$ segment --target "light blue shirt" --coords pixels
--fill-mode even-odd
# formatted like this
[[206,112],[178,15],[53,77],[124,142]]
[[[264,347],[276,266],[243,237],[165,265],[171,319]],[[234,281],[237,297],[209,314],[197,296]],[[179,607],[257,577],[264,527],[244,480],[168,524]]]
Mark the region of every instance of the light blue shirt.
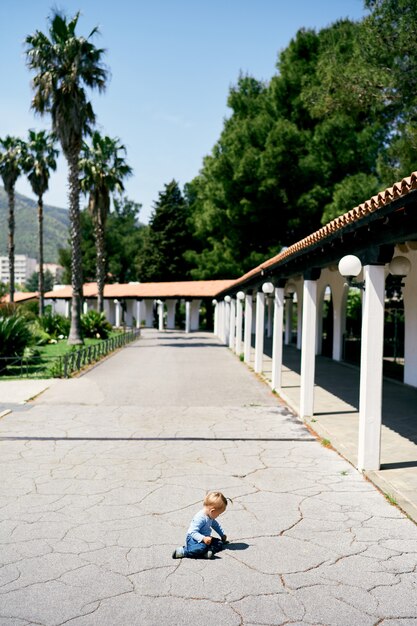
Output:
[[203,512],[205,511],[201,509],[193,518],[190,524],[189,528],[186,535],[191,537],[198,542],[202,542],[203,538],[211,535],[212,528],[221,538],[226,535],[226,534],[220,524],[216,520],[211,518]]

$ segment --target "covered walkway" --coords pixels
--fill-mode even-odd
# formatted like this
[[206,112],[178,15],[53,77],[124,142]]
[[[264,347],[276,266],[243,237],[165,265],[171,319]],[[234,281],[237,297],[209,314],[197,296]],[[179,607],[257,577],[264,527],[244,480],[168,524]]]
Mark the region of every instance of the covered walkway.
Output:
[[[417,522],[417,424],[416,419],[417,389],[384,377],[383,386],[381,443],[381,468],[377,471],[366,471],[365,475],[400,506]],[[359,368],[321,356],[316,356],[316,370],[314,416],[306,418],[306,423],[321,437],[329,440],[332,446],[356,467],[357,461],[359,415]],[[285,346],[283,357],[282,388],[280,396],[299,414],[301,352],[292,346]],[[272,351],[271,341],[265,339],[264,378],[271,383]],[[254,366],[254,349],[250,364]]]
[[[0,622],[5,625],[28,624],[90,626],[113,624],[140,626],[284,625],[375,626],[406,626],[417,623],[416,574],[417,527],[341,456],[320,444],[299,419],[233,353],[211,334],[145,330],[141,339],[123,349],[78,378],[56,381],[32,402],[8,406],[11,411],[0,420],[1,505],[0,522],[1,561]],[[191,518],[208,489],[219,489],[233,500],[221,520],[232,543],[213,560],[172,560],[171,551],[182,542]],[[289,373],[285,383],[288,393],[297,382]]]

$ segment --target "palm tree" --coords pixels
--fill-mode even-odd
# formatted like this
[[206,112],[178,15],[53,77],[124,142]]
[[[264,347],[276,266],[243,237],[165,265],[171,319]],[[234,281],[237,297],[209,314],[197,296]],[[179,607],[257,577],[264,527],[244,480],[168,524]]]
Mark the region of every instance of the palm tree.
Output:
[[39,253],[39,278],[38,282],[39,300],[39,313],[41,317],[44,313],[44,290],[43,253],[43,195],[48,189],[51,170],[56,170],[56,159],[58,152],[54,147],[54,138],[45,131],[37,131],[29,130],[29,138],[27,144],[27,150],[23,164],[23,168],[26,173],[32,188],[33,193],[37,196],[38,202],[38,231]]
[[26,51],[28,68],[36,72],[33,82],[34,95],[32,103],[33,109],[42,115],[50,112],[52,120],[52,130],[60,142],[68,164],[69,206],[71,248],[72,296],[71,326],[68,340],[69,344],[82,344],[81,325],[81,305],[83,294],[80,218],[80,208],[79,157],[84,137],[91,132],[91,127],[96,120],[91,103],[87,98],[85,87],[104,91],[107,74],[102,62],[104,50],[95,47],[89,39],[99,31],[95,28],[87,38],[76,35],[79,12],[70,20],[55,10],[50,18],[49,29],[49,37],[39,30],[26,38],[27,47]]
[[0,139],[0,174],[3,181],[4,188],[8,196],[8,205],[9,209],[8,224],[8,244],[9,266],[9,286],[10,302],[14,302],[14,274],[15,252],[14,238],[15,222],[14,216],[15,196],[15,185],[18,178],[22,172],[22,163],[25,150],[25,144],[22,140],[7,135],[4,139]]
[[96,270],[98,293],[97,310],[102,313],[104,306],[103,295],[104,291],[106,258],[105,251],[105,226],[110,207],[110,194],[116,191],[121,193],[124,189],[123,184],[123,179],[130,175],[132,170],[120,153],[126,153],[125,147],[119,143],[119,139],[101,135],[97,132],[93,133],[91,147],[84,143],[80,165],[80,169],[82,173],[81,188],[89,197],[88,208],[93,220],[95,236],[97,260]]

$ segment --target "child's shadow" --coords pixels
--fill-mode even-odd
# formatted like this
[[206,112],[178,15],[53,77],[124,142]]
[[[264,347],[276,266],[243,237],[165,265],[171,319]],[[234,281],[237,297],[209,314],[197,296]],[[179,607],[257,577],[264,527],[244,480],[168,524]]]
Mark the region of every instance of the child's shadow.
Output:
[[242,542],[232,542],[234,543],[229,543],[225,544],[223,549],[226,550],[230,550],[234,551],[245,550],[249,548],[249,544]]
[[226,550],[230,550],[235,551],[245,550],[249,548],[249,544],[242,542],[235,542],[231,543],[228,543],[224,544],[223,550],[219,552],[214,555],[214,559],[219,558],[222,553]]

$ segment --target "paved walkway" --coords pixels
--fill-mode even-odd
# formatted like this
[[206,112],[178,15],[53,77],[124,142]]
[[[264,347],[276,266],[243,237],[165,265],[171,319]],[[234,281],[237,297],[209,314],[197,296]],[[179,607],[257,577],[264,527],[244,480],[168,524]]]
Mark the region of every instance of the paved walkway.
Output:
[[[290,411],[232,353],[209,334],[149,333],[77,379],[58,381],[28,405],[17,405],[0,420],[0,535],[1,549],[0,588],[0,625],[153,626],[324,625],[339,626],[417,626],[417,526],[394,507],[342,457],[320,445]],[[220,489],[234,501],[220,519],[233,543],[213,561],[171,559],[172,548],[181,544],[191,516],[199,508],[206,489]]]

